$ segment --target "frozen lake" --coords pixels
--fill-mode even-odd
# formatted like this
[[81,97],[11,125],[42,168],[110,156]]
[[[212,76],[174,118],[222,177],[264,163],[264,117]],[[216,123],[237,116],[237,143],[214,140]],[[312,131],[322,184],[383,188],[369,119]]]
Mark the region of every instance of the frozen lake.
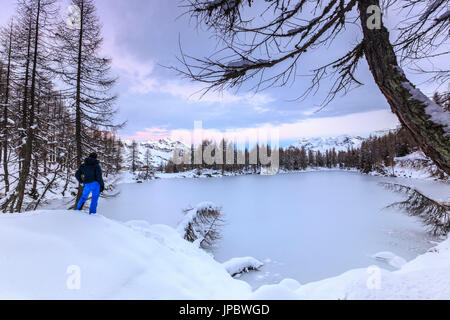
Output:
[[[223,207],[226,223],[223,229],[223,237],[214,253],[216,260],[222,262],[234,257],[252,256],[266,263],[261,271],[243,275],[242,279],[257,287],[263,284],[274,283],[284,278],[293,278],[303,283],[337,275],[352,268],[365,267],[375,264],[387,269],[393,269],[388,265],[370,257],[379,251],[391,251],[407,260],[411,260],[431,247],[433,238],[427,234],[420,220],[394,210],[382,210],[385,206],[404,197],[382,188],[377,182],[391,179],[368,176],[357,173],[337,171],[321,171],[317,172],[293,173],[272,176],[255,175],[204,179],[166,179],[154,180],[141,184],[123,184],[119,186],[120,195],[112,199],[100,199],[100,212],[107,217],[121,221],[146,220],[153,224],[165,224],[175,227],[182,217],[182,209],[204,201],[211,201]],[[409,179],[394,179],[395,182],[414,186],[443,199],[450,194],[450,186],[442,183]]]

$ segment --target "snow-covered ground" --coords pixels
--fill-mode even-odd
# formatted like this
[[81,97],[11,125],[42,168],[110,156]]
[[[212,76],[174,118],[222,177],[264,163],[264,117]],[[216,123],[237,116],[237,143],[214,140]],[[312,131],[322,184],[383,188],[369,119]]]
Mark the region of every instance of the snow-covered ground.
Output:
[[150,225],[143,221],[117,222],[101,216],[93,216],[71,211],[37,211],[18,215],[9,214],[0,216],[0,241],[4,244],[0,252],[0,298],[5,299],[218,299],[450,299],[450,240],[446,240],[428,252],[405,264],[398,270],[392,272],[372,266],[348,271],[336,277],[301,285],[297,280],[285,279],[276,284],[263,286],[253,291],[247,283],[232,278],[223,266],[202,250],[182,239],[174,229],[163,225]]
[[176,231],[167,226],[135,221],[120,223],[101,216],[92,216],[72,211],[38,211],[17,215],[10,214],[0,216],[0,240],[3,244],[0,253],[0,299],[131,299],[200,299],[247,298],[251,289],[245,282],[233,280],[224,268],[206,253],[182,239]]
[[[447,239],[435,247],[402,266],[399,270],[391,272],[375,267],[371,267],[351,270],[344,273],[337,277],[307,284],[294,291],[295,297],[301,299],[450,299],[450,239]],[[267,297],[273,295],[270,287],[266,289]],[[266,296],[261,294],[257,298],[263,298]]]
[[[384,173],[381,175],[393,175],[397,177],[420,179],[424,179],[441,180],[446,181],[450,178],[441,170],[421,151],[417,151],[403,157],[396,157],[394,160],[395,163],[394,167],[383,167]],[[370,174],[377,175],[381,174],[375,171]]]

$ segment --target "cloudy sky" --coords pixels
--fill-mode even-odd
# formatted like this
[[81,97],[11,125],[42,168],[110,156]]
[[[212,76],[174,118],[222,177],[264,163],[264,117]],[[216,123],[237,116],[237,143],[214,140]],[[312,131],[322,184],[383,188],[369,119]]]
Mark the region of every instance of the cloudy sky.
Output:
[[[179,40],[185,52],[195,56],[202,57],[210,55],[216,47],[216,42],[206,30],[197,30],[185,13],[178,0],[96,0],[99,15],[102,22],[105,41],[104,52],[113,58],[113,72],[120,77],[115,91],[119,94],[118,106],[119,110],[118,120],[127,122],[127,126],[119,133],[126,138],[153,139],[194,129],[194,121],[199,120],[203,122],[203,128],[212,132],[220,132],[240,130],[246,131],[261,127],[279,128],[282,141],[292,141],[305,136],[321,136],[343,134],[366,134],[375,130],[390,128],[397,126],[396,118],[390,113],[388,104],[377,88],[363,59],[357,74],[364,85],[342,97],[338,97],[322,110],[316,113],[326,94],[326,82],[316,95],[301,101],[294,101],[311,82],[307,77],[300,77],[291,85],[255,93],[246,88],[219,93],[211,93],[200,99],[198,92],[203,86],[184,79],[161,65],[181,67],[176,58],[179,53]],[[300,67],[300,74],[306,74],[319,64],[346,52],[360,37],[358,28],[349,28],[343,37],[337,39],[332,48],[324,48],[307,54]],[[4,23],[14,12],[15,0],[2,0],[2,9],[0,13],[0,23]],[[407,74],[429,95],[436,87],[414,74]]]

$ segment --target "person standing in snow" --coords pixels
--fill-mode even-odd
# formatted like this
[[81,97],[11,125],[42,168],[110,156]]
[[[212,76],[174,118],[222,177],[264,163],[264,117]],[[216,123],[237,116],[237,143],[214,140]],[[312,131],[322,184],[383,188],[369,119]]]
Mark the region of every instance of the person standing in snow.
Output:
[[104,189],[104,184],[102,176],[102,170],[98,161],[96,153],[91,153],[88,158],[86,158],[84,162],[75,173],[76,178],[80,184],[84,184],[83,192],[77,206],[77,210],[81,210],[82,207],[89,197],[90,193],[92,193],[92,198],[90,206],[89,214],[96,214],[98,201],[100,194]]

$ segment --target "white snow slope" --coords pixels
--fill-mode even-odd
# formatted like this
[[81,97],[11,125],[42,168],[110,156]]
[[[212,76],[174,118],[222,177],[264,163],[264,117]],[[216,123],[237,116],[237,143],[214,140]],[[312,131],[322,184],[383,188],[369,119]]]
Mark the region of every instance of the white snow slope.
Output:
[[299,142],[291,146],[300,148],[305,147],[306,150],[318,151],[323,152],[335,148],[336,152],[341,151],[347,151],[347,149],[351,148],[355,149],[360,147],[362,143],[365,139],[359,136],[355,136],[341,135],[343,136],[331,137],[324,137],[304,138],[299,140]]
[[[149,226],[146,222],[131,222],[125,225],[101,216],[92,216],[72,211],[37,211],[18,215],[4,215],[0,217],[0,298],[49,299],[198,299],[247,298],[250,293],[250,286],[244,282],[232,279],[220,263],[216,262],[206,253],[181,238],[177,232],[168,226],[160,225]],[[80,290],[68,289],[67,282],[72,283],[74,274],[67,274],[68,270],[80,270]]]
[[447,181],[449,180],[449,176],[435,165],[431,159],[426,156],[422,151],[417,151],[403,157],[395,157],[395,164],[393,168],[391,167],[382,166],[382,170],[385,173],[381,173],[375,170],[369,174],[375,175],[379,175],[388,176],[393,174],[397,177],[424,179],[438,180]]
[[265,285],[253,292],[247,283],[232,278],[221,264],[217,262],[208,254],[186,241],[172,228],[162,225],[151,225],[142,221],[132,221],[124,224],[99,216],[93,216],[71,211],[37,211],[21,214],[0,215],[0,299],[227,299],[450,299],[450,240],[446,240],[429,252],[402,266],[399,270],[392,272],[375,268],[351,270],[337,277],[303,285],[291,279],[286,279],[275,285]]
[[[304,138],[300,139],[299,141],[290,146],[300,148],[305,147],[306,150],[319,151],[323,153],[327,150],[330,150],[334,148],[336,152],[342,151],[346,151],[351,148],[356,149],[360,147],[363,141],[368,138],[355,135],[341,135],[339,136],[318,137]],[[376,131],[370,134],[371,137],[380,137],[388,134],[389,132],[395,130],[382,130]]]

